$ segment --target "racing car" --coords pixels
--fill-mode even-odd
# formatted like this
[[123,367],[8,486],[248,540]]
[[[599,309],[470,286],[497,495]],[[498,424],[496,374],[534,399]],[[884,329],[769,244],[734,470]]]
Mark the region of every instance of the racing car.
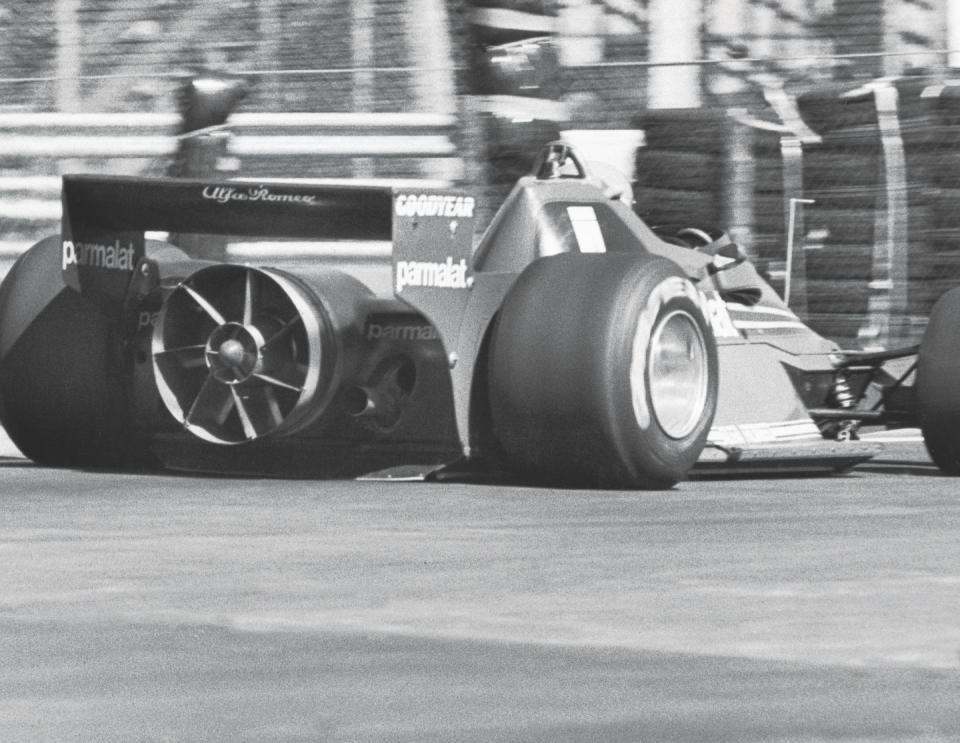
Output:
[[[931,456],[945,473],[960,473],[960,290],[949,291],[935,306],[921,345],[881,352],[846,352],[802,323],[726,234],[693,228],[667,233],[650,228],[569,146],[554,142],[543,149],[530,174],[520,179],[476,243],[477,199],[462,190],[67,175],[62,180],[62,233],[42,239],[21,256],[0,286],[0,421],[21,451],[42,466],[149,469],[257,476],[347,478],[406,471],[426,477],[488,474],[562,486],[665,488],[697,472],[843,470],[874,455],[876,447],[857,439],[860,426],[921,426]],[[391,241],[392,269],[387,293],[321,260],[296,270],[199,259],[176,247],[176,235]]]

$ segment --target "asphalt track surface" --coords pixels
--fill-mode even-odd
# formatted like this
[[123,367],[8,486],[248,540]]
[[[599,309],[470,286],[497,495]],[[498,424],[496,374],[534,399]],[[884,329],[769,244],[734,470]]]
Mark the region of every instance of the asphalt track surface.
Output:
[[0,741],[644,741],[960,741],[960,482],[938,475],[916,443],[892,444],[879,460],[840,477],[689,482],[667,492],[560,491],[473,483],[308,482],[127,475],[42,469],[14,456],[0,458]]

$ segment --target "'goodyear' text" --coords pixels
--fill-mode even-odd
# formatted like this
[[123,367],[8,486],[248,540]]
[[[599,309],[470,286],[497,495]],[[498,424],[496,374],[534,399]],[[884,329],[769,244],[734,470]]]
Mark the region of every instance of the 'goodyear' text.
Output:
[[439,194],[398,194],[395,201],[395,211],[398,216],[472,218],[474,214],[475,202],[474,197]]

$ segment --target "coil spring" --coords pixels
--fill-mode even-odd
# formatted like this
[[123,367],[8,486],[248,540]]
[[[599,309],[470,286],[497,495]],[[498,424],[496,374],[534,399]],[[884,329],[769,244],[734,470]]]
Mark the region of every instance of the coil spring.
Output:
[[[837,371],[831,391],[832,402],[840,409],[853,409],[857,403],[857,397],[854,393],[847,374]],[[860,424],[853,420],[844,420],[833,423],[824,433],[839,441],[858,440],[857,430]]]
[[836,375],[831,392],[832,398],[837,407],[847,409],[855,407],[857,399],[852,389],[848,378],[845,374],[838,372]]

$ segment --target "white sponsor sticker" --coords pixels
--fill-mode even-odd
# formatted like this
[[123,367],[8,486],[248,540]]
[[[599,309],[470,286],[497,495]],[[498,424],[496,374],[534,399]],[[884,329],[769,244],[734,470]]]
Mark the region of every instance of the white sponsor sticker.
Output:
[[702,304],[705,316],[709,323],[716,337],[723,337],[740,338],[741,336],[729,312],[726,301],[712,293],[711,295],[705,295]]
[[117,239],[111,244],[105,244],[65,240],[62,244],[62,269],[66,270],[70,265],[87,266],[103,269],[122,271],[133,271],[135,266],[135,249],[133,244],[123,244]]
[[412,217],[410,216],[425,217],[473,218],[476,200],[472,197],[441,194],[398,194],[395,200],[395,212],[397,216]]
[[567,206],[567,212],[581,253],[606,253],[606,248],[603,237],[594,208],[590,206]]
[[402,324],[370,323],[367,327],[366,336],[367,340],[429,341],[439,340],[439,335],[431,324]]
[[398,261],[395,268],[396,284],[396,293],[400,292],[406,287],[463,288],[467,288],[467,263],[465,259],[461,259],[458,263],[454,263],[453,258],[449,256],[446,261],[440,263],[421,261]]

